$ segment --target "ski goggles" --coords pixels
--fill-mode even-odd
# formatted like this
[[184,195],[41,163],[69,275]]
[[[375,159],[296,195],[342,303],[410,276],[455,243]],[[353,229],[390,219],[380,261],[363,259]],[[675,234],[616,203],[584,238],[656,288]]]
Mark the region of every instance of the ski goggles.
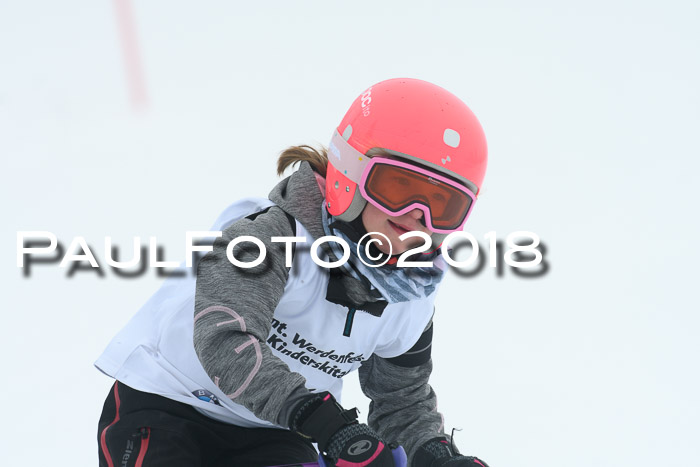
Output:
[[402,215],[417,208],[423,211],[426,227],[436,233],[448,234],[462,229],[474,205],[476,195],[465,186],[436,172],[415,165],[378,156],[370,159],[363,171],[359,185],[362,196],[381,211],[392,216]]

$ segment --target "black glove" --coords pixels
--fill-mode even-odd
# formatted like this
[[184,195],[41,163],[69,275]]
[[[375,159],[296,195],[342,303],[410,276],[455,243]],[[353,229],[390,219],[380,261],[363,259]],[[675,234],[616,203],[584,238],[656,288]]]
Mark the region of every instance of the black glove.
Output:
[[314,394],[305,399],[293,410],[290,425],[290,429],[310,438],[318,444],[319,449],[325,456],[330,466],[336,466],[339,461],[361,464],[370,467],[395,467],[391,450],[393,446],[387,445],[368,425],[357,423],[357,409],[345,410],[338,404],[330,393],[325,392],[318,394]]
[[458,451],[451,445],[448,437],[437,437],[423,444],[418,450],[414,456],[413,465],[424,467],[490,467],[485,462],[475,457],[460,455]]

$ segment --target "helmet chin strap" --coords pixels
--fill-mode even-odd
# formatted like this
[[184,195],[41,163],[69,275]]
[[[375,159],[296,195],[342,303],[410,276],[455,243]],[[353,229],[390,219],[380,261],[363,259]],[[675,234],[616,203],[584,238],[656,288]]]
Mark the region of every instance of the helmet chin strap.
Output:
[[337,218],[330,226],[332,229],[336,229],[342,232],[353,242],[358,243],[363,236],[367,234],[366,229],[362,220],[362,216],[360,214],[352,220],[346,221]]

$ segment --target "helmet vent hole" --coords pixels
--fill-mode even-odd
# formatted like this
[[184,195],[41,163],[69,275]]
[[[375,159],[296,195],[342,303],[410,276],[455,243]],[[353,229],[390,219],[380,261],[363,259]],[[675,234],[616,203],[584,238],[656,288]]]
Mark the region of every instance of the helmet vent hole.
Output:
[[447,145],[453,148],[458,148],[460,141],[460,136],[458,132],[454,130],[447,128],[449,129],[445,129],[443,136],[443,142]]
[[347,125],[345,129],[343,131],[342,136],[345,141],[348,141],[352,134],[352,132],[353,130],[351,125]]

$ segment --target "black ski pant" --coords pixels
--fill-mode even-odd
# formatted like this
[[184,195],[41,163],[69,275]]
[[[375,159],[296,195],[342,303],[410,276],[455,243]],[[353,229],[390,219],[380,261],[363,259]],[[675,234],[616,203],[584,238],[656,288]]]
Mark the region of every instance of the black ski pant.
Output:
[[156,395],[139,391],[117,381],[112,387],[104,405],[98,428],[99,467],[259,467],[317,461],[317,452],[309,441],[288,430],[259,428],[244,428],[217,421],[198,412],[191,406]]

